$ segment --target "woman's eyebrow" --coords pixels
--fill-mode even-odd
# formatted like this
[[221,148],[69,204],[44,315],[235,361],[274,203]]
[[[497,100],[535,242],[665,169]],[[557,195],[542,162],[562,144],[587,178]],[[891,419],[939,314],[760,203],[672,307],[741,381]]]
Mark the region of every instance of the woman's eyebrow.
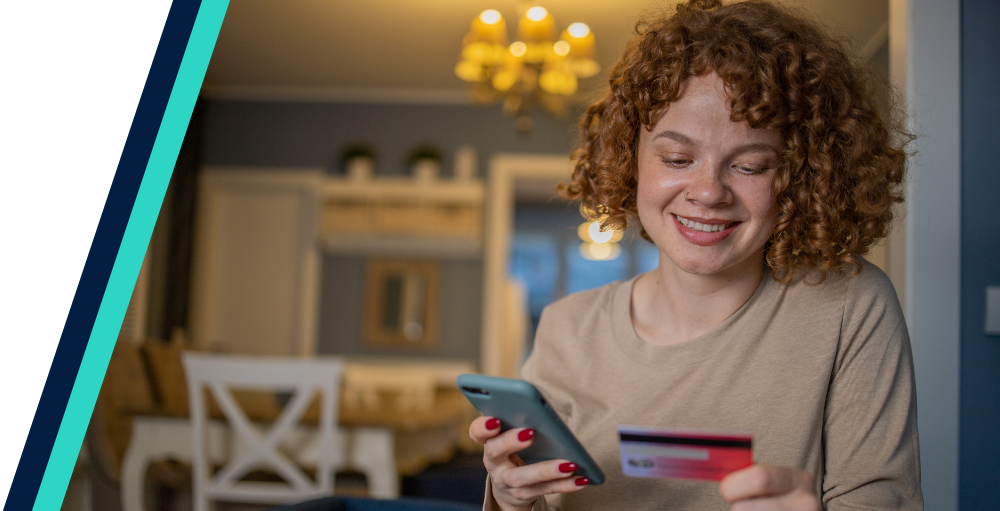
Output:
[[698,146],[698,144],[691,138],[679,133],[669,130],[665,130],[655,135],[653,140],[661,138],[668,138],[685,145],[694,146]]
[[[780,154],[780,150],[772,145],[761,142],[746,144],[734,148],[731,152],[733,155],[752,152],[771,152],[776,154]],[[667,138],[685,145],[698,147],[699,143],[687,136],[677,132],[669,130],[665,130],[654,135],[654,140],[661,138]]]
[[734,155],[753,152],[771,152],[776,154],[780,154],[780,150],[769,144],[765,143],[752,143],[738,146],[730,153]]

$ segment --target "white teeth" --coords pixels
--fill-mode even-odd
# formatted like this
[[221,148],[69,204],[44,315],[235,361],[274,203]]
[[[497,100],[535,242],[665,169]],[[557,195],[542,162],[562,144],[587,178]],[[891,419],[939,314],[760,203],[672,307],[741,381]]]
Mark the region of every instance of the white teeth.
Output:
[[692,221],[679,216],[677,216],[678,221],[687,228],[694,230],[705,232],[717,232],[725,229],[732,225],[732,223],[720,224],[703,224],[699,222]]

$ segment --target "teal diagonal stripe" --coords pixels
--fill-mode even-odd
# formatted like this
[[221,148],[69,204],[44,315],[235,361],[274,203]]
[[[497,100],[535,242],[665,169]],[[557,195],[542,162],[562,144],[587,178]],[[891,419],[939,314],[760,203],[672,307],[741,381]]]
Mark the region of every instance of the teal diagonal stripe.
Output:
[[228,6],[228,0],[203,0],[200,7],[136,198],[90,337],[33,506],[33,511],[58,511],[61,506],[121,325],[168,184]]

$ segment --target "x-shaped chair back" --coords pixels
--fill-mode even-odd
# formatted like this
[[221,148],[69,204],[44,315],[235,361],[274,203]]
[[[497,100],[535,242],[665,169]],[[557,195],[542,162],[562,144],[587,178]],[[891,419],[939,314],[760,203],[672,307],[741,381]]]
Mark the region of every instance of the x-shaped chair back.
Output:
[[[338,395],[343,369],[342,361],[335,359],[320,360],[222,355],[185,352],[183,359],[187,378],[193,435],[193,483],[195,511],[208,511],[211,500],[260,503],[292,503],[332,493],[335,431]],[[311,478],[277,448],[294,431],[317,392],[320,396],[319,453],[315,479]],[[209,389],[235,434],[247,448],[236,454],[213,476],[206,455],[205,434],[208,417],[204,389]],[[252,424],[231,393],[232,389],[278,392],[291,392],[291,398],[268,430],[263,434]],[[262,465],[274,470],[287,484],[240,481],[248,472]]]

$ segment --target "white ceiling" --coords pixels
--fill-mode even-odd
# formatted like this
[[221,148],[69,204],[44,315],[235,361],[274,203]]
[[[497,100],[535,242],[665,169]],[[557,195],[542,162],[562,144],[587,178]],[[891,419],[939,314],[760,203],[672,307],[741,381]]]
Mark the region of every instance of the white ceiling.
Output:
[[[230,3],[206,77],[204,92],[210,97],[277,99],[376,99],[380,97],[402,101],[464,101],[468,90],[453,72],[462,39],[472,19],[485,9],[496,8],[508,21],[508,31],[513,34],[516,17],[516,0],[371,0],[351,2],[340,0],[235,0]],[[552,13],[560,29],[577,20],[589,24],[596,35],[600,63],[605,72],[615,60],[642,16],[657,13],[677,3],[646,0],[543,0],[539,2]],[[888,16],[888,0],[784,0],[788,4],[804,9],[857,45],[860,52],[867,44],[877,49],[885,39]],[[582,82],[583,90],[593,90],[603,85],[601,75]]]

